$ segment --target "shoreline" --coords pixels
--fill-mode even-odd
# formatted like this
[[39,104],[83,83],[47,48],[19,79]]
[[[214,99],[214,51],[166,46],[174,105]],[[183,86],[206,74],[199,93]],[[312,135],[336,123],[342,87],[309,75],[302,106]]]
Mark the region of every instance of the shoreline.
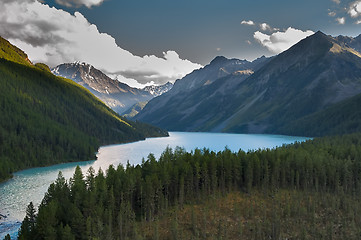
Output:
[[[0,180],[0,184],[3,184],[7,182],[12,179],[13,179],[14,175],[19,172],[32,169],[35,168],[44,168],[58,165],[77,162],[82,163],[92,161],[96,161],[97,159],[97,155],[100,148],[103,147],[117,145],[130,144],[132,143],[144,141],[149,138],[149,139],[154,138],[162,138],[169,137],[169,131],[167,136],[162,136],[148,137],[134,141],[118,143],[108,144],[103,145],[99,146],[97,152],[94,153],[94,159],[78,160],[76,160],[64,161],[52,164],[47,165],[33,166],[26,168],[19,169],[14,172],[12,172],[10,176],[7,178]],[[0,218],[1,220],[1,216]]]

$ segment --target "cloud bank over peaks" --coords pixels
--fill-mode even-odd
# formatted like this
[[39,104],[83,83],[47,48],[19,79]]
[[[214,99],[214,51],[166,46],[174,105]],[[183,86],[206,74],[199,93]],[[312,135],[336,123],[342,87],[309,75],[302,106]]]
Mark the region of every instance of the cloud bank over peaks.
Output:
[[70,8],[78,8],[82,6],[87,6],[85,7],[90,8],[93,6],[97,6],[103,3],[105,1],[103,0],[55,0],[56,3],[63,6]]
[[265,47],[271,52],[277,54],[282,52],[286,50],[301,40],[313,34],[314,34],[314,32],[310,30],[304,31],[290,27],[289,28],[282,32],[283,31],[278,31],[270,34],[266,34],[259,31],[255,32],[253,36],[255,40]]
[[0,9],[2,9],[0,16],[0,35],[8,40],[12,43],[25,51],[33,62],[43,62],[53,67],[59,64],[64,63],[78,61],[86,62],[103,71],[109,75],[121,75],[137,81],[142,84],[152,81],[157,84],[162,84],[179,78],[202,66],[185,59],[181,59],[175,51],[168,51],[164,52],[162,57],[158,57],[153,55],[147,55],[142,57],[134,55],[130,52],[119,47],[116,43],[113,37],[105,33],[100,33],[96,25],[90,23],[81,13],[77,12],[73,15],[65,11],[54,8],[35,0],[5,0],[0,3]]

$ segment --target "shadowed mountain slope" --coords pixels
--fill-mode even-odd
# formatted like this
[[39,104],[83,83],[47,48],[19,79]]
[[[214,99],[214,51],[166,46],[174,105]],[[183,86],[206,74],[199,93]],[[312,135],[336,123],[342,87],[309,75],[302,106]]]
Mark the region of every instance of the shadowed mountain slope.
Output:
[[[286,51],[265,62],[252,74],[247,76],[234,73],[214,80],[211,84],[197,88],[186,93],[170,95],[171,91],[162,98],[157,98],[149,102],[142,112],[135,118],[172,130],[229,132],[248,133],[279,133],[284,125],[313,113],[320,111],[332,105],[361,93],[361,54],[354,49],[332,37],[326,35],[321,32],[317,33],[301,41]],[[308,133],[312,136],[312,130]],[[173,89],[176,89],[177,82]]]

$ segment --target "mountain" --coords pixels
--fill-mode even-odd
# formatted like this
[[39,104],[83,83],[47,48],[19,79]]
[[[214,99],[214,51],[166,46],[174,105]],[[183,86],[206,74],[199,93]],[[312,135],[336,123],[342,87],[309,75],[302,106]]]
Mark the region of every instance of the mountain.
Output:
[[[233,79],[225,84],[220,91],[225,92],[233,88],[234,85],[244,80],[271,59],[264,57],[264,56],[252,62],[246,60],[228,59],[222,56],[218,56],[203,68],[194,71],[183,78],[176,81],[172,89],[166,93],[156,98],[152,99],[140,113],[133,118],[148,122],[153,122],[153,124],[165,126],[167,128],[175,130],[195,131],[196,125],[199,125],[203,118],[198,112],[203,111],[197,108],[210,100],[214,95],[206,90],[218,80],[228,76],[233,76]],[[201,94],[199,91],[203,91]],[[195,115],[190,117],[190,115]]]
[[[150,101],[144,109],[135,118],[172,130],[204,131],[247,133],[280,133],[284,125],[325,109],[337,103],[361,93],[361,54],[336,38],[318,32],[313,35],[301,41],[286,51],[266,61],[254,70],[253,74],[244,75],[230,74],[220,78],[213,73],[213,79],[210,84],[198,84],[205,81],[197,81],[205,75],[201,71],[207,68],[198,70],[199,77],[189,80],[191,74],[176,82],[172,90],[165,94]],[[188,92],[175,92],[177,85],[194,86],[194,88],[188,87]],[[308,132],[312,137],[312,129]],[[212,67],[212,61],[208,68]]]
[[173,83],[169,82],[168,82],[163,85],[156,86],[156,85],[147,86],[142,90],[149,92],[152,96],[156,97],[161,95],[167,92],[173,87]]
[[0,177],[0,181],[9,177],[12,172],[29,167],[49,165],[62,162],[95,159],[95,153],[100,145],[115,143],[121,143],[140,140],[150,136],[163,136],[167,135],[166,131],[138,122],[131,122],[120,117],[100,101],[86,89],[70,80],[53,75],[45,64],[32,64],[25,53],[4,39],[0,37]]
[[339,35],[341,36],[336,37],[336,39],[341,45],[349,47],[359,52],[361,52],[361,33],[360,35],[354,38],[352,37],[345,36]]
[[180,92],[188,92],[195,89],[212,84],[216,80],[222,77],[227,76],[231,74],[246,75],[246,76],[251,74],[266,62],[270,60],[264,56],[252,62],[246,60],[232,59],[228,59],[222,56],[218,56],[207,65],[203,68],[195,70],[180,80],[176,81],[172,89],[171,96]]
[[127,110],[128,111],[123,112],[123,115],[122,116],[129,119],[133,118],[145,107],[148,102],[140,102],[138,103],[137,103]]
[[112,79],[99,70],[90,65],[85,63],[76,62],[74,63],[67,63],[59,65],[51,70],[56,75],[71,79],[86,88],[113,110],[120,114],[129,109],[133,105],[139,102],[149,101],[155,95],[147,91],[130,87],[128,85]]
[[291,122],[287,123],[279,129],[280,134],[285,133],[291,135],[305,135],[317,137],[317,136],[332,135],[340,135],[353,133],[357,132],[361,132],[361,107],[361,93],[355,96],[340,102],[329,107],[321,111],[312,114]]

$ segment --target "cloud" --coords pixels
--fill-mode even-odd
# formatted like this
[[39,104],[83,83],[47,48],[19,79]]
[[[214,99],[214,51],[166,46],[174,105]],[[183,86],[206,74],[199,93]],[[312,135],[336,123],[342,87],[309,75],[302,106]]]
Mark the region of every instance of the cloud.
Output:
[[[266,31],[277,31],[280,29],[276,28],[272,28],[269,24],[265,23],[262,23],[258,24],[257,22],[257,25],[258,25],[261,30]],[[243,20],[241,23],[241,24],[246,25],[252,26],[256,25],[256,23],[254,21],[250,20],[246,21],[247,20]]]
[[329,11],[328,14],[330,17],[335,17],[336,16],[336,12],[332,11]]
[[251,45],[253,43],[249,40],[244,41],[249,45]]
[[61,5],[71,8],[78,8],[84,5],[85,6],[88,8],[90,8],[93,6],[97,6],[103,3],[104,0],[55,0],[55,2]]
[[283,32],[279,31],[268,35],[258,31],[254,33],[254,38],[263,46],[267,48],[270,52],[278,54],[286,50],[301,40],[308,36],[312,35],[314,32],[310,30],[304,31],[296,29],[289,27],[288,29]]
[[340,4],[342,2],[339,0],[333,0],[331,1],[337,4]]
[[272,28],[270,27],[271,26],[266,23],[261,23],[260,26],[261,30],[265,31],[270,30],[268,31],[272,31]]
[[247,20],[244,20],[240,23],[243,25],[255,25],[255,23],[251,20],[245,21]]
[[113,37],[105,33],[100,33],[96,25],[90,23],[81,13],[77,12],[73,15],[65,11],[50,7],[35,0],[1,0],[0,5],[1,12],[0,19],[0,35],[25,51],[33,62],[43,62],[51,66],[55,66],[62,63],[78,61],[86,62],[110,75],[120,74],[124,73],[141,83],[153,81],[160,84],[180,78],[194,70],[202,66],[191,62],[189,60],[181,59],[175,51],[165,51],[162,57],[157,57],[153,55],[147,55],[142,57],[134,55],[130,52],[119,47],[116,43]]
[[361,1],[356,1],[352,3],[351,3],[349,8],[348,11],[349,15],[353,18],[357,18],[357,17],[361,16]]
[[338,18],[334,19],[339,23],[337,24],[344,25],[346,20],[345,21],[345,17],[341,17],[343,18]]
[[119,76],[114,76],[113,78],[123,83],[125,83],[130,86],[135,88],[139,88],[141,89],[147,86],[155,85],[159,85],[152,81],[145,84],[142,84],[137,81],[137,80],[129,78],[123,77],[125,76],[117,75]]

